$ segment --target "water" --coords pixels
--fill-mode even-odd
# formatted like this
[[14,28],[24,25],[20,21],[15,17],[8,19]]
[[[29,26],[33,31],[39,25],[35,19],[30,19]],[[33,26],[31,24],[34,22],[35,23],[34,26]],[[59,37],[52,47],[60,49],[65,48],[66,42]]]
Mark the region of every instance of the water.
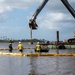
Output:
[[[56,56],[43,57],[37,56],[39,57],[30,57],[16,56],[4,56],[0,55],[0,75],[75,75],[75,57],[73,56],[57,56],[55,57]],[[71,49],[67,50],[59,50],[59,53],[75,53],[75,50],[70,50]],[[0,43],[0,48],[8,48],[8,43]],[[35,47],[35,45],[31,45],[23,43],[24,47]],[[32,53],[30,52],[34,53],[34,50],[24,50],[24,53]],[[49,53],[57,53],[57,52],[56,48],[55,50],[50,50]],[[19,43],[13,43],[13,47],[14,47],[16,48],[18,44]],[[16,50],[12,51],[15,52],[19,52]],[[7,50],[3,52],[8,52],[8,50]]]

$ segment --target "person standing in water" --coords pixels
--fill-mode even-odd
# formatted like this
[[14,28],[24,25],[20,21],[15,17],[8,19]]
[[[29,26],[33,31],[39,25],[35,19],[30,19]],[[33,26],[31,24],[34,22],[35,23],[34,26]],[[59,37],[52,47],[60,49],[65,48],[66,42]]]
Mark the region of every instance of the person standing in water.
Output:
[[12,43],[9,43],[9,52],[13,52],[11,51],[13,50]]
[[19,42],[18,47],[19,52],[21,52],[22,53],[24,48],[21,42]]
[[39,43],[38,41],[35,48],[36,52],[40,52],[41,49],[41,45]]

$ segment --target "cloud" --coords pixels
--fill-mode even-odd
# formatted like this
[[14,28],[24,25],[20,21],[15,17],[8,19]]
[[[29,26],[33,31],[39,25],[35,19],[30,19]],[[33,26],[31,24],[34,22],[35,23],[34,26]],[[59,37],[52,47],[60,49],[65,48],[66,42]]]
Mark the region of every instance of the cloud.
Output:
[[23,9],[24,7],[24,9],[29,7],[30,5],[34,5],[35,2],[35,4],[40,1],[36,0],[37,1],[33,0],[0,0],[0,13],[2,13],[13,10],[15,8]]
[[[18,39],[24,39],[29,38],[29,34],[28,35],[29,32],[29,30],[27,29],[24,28],[26,27],[19,26],[21,27],[15,26],[16,27],[10,26],[11,27],[7,26],[0,26],[1,30],[0,28],[1,34],[0,32],[0,37],[3,36],[1,37],[6,36],[9,38]],[[26,33],[27,31],[28,33]]]
[[[36,20],[39,27],[39,29],[42,33],[42,31],[46,32],[48,30],[49,32],[49,30],[53,31],[57,31],[58,30],[63,32],[63,31],[68,33],[68,29],[69,31],[73,31],[75,26],[74,24],[75,24],[74,18],[72,16],[66,8],[61,1],[62,0],[49,0],[45,7],[44,8],[37,17],[37,20]],[[11,13],[16,9],[21,10],[25,10],[24,12],[29,14],[24,15],[26,18],[32,16],[35,11],[39,5],[40,5],[43,0],[0,0],[0,23],[4,22],[9,19],[10,19],[9,14],[10,13]],[[15,33],[15,34],[12,35],[16,35],[17,38],[17,35],[16,34],[19,33],[23,33],[18,29],[21,28],[23,30],[25,29],[20,27],[19,26],[19,28],[15,26],[14,30],[12,30],[13,27],[8,30],[6,30],[10,27],[8,26],[4,27],[5,28],[1,27],[0,27],[2,30],[3,31],[8,31],[8,32],[4,32],[4,36],[6,33],[7,35],[9,31],[12,31],[9,33],[13,33],[11,32]],[[68,0],[69,2],[73,7],[75,10],[75,0]],[[26,29],[26,31],[22,31],[24,32],[28,31]],[[24,36],[24,33],[21,35]],[[15,32],[15,30],[17,30],[16,33]],[[46,31],[43,30],[45,29]]]
[[[16,8],[20,9],[24,9],[24,10],[28,8],[32,5],[33,6],[37,5],[37,7],[40,5],[43,0],[0,0],[0,14],[5,13],[11,11],[12,11]],[[61,4],[61,0],[49,0],[49,2],[47,3],[45,8],[49,10],[46,11],[54,12],[55,11],[56,12],[66,10],[61,7],[64,7],[62,3]],[[73,5],[75,5],[74,3],[75,1],[73,0],[69,0],[69,2]],[[36,7],[36,9],[37,9],[37,8]]]
[[39,24],[40,28],[45,28],[53,30],[57,30],[60,29],[61,31],[62,28],[69,27],[70,23],[72,25],[74,25],[73,21],[74,23],[74,19],[70,17],[66,14],[58,12],[59,13],[54,13],[48,12],[39,17],[37,23]]
[[[6,16],[10,16],[6,13],[9,13],[10,11],[10,13],[14,11],[14,9],[21,9],[26,10],[27,9],[32,5],[38,4],[38,3],[42,1],[36,0],[37,1],[33,0],[0,0],[0,16],[1,14],[0,18],[0,22],[2,22],[2,20],[3,20],[4,22],[6,17],[6,21],[8,18]],[[5,17],[4,16],[5,14]],[[1,18],[2,18],[2,19],[1,19]]]
[[[24,8],[25,9],[31,6],[31,5],[35,6],[36,5],[40,5],[43,0],[0,0],[0,13],[2,13],[6,12],[11,11],[15,8],[22,9]],[[62,0],[49,0],[48,3],[47,3],[45,8],[49,10],[46,11],[52,11],[50,12],[55,11],[56,11],[63,10],[61,11],[66,10],[61,7],[64,7],[61,1]],[[74,2],[75,2],[74,0],[68,0],[71,4],[71,5],[75,6]],[[61,10],[61,8],[62,8],[62,9]]]

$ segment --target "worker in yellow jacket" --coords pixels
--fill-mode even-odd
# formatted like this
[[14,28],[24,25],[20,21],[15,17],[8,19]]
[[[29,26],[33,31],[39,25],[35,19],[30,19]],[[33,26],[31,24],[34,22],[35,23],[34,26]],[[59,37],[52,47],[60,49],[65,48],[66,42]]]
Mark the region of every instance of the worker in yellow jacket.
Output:
[[20,41],[18,45],[19,52],[21,52],[22,53],[24,48],[23,47],[23,46]]
[[35,47],[36,52],[40,52],[41,48],[41,44],[40,46],[39,42],[37,42],[36,49]]

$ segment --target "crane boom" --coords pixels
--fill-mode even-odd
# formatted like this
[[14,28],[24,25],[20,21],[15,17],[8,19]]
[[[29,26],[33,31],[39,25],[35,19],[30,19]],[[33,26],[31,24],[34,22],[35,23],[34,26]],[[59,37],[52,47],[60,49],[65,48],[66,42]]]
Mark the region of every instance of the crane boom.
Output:
[[40,5],[36,11],[33,15],[33,18],[31,19],[36,19],[37,16],[44,7],[48,1],[49,0],[44,0],[41,5]]
[[49,0],[43,0],[42,4],[41,4],[35,12],[32,17],[29,21],[29,27],[33,29],[37,29],[38,25],[36,23],[36,19],[38,15],[44,7]]
[[[29,27],[32,29],[37,29],[38,25],[36,23],[36,19],[38,15],[44,7],[49,0],[43,0],[42,4],[39,6],[35,12],[32,17],[29,21]],[[61,1],[69,11],[72,15],[75,19],[75,11],[72,7],[67,0],[61,0]]]
[[75,19],[75,11],[72,7],[67,0],[61,0],[62,2],[72,15]]

